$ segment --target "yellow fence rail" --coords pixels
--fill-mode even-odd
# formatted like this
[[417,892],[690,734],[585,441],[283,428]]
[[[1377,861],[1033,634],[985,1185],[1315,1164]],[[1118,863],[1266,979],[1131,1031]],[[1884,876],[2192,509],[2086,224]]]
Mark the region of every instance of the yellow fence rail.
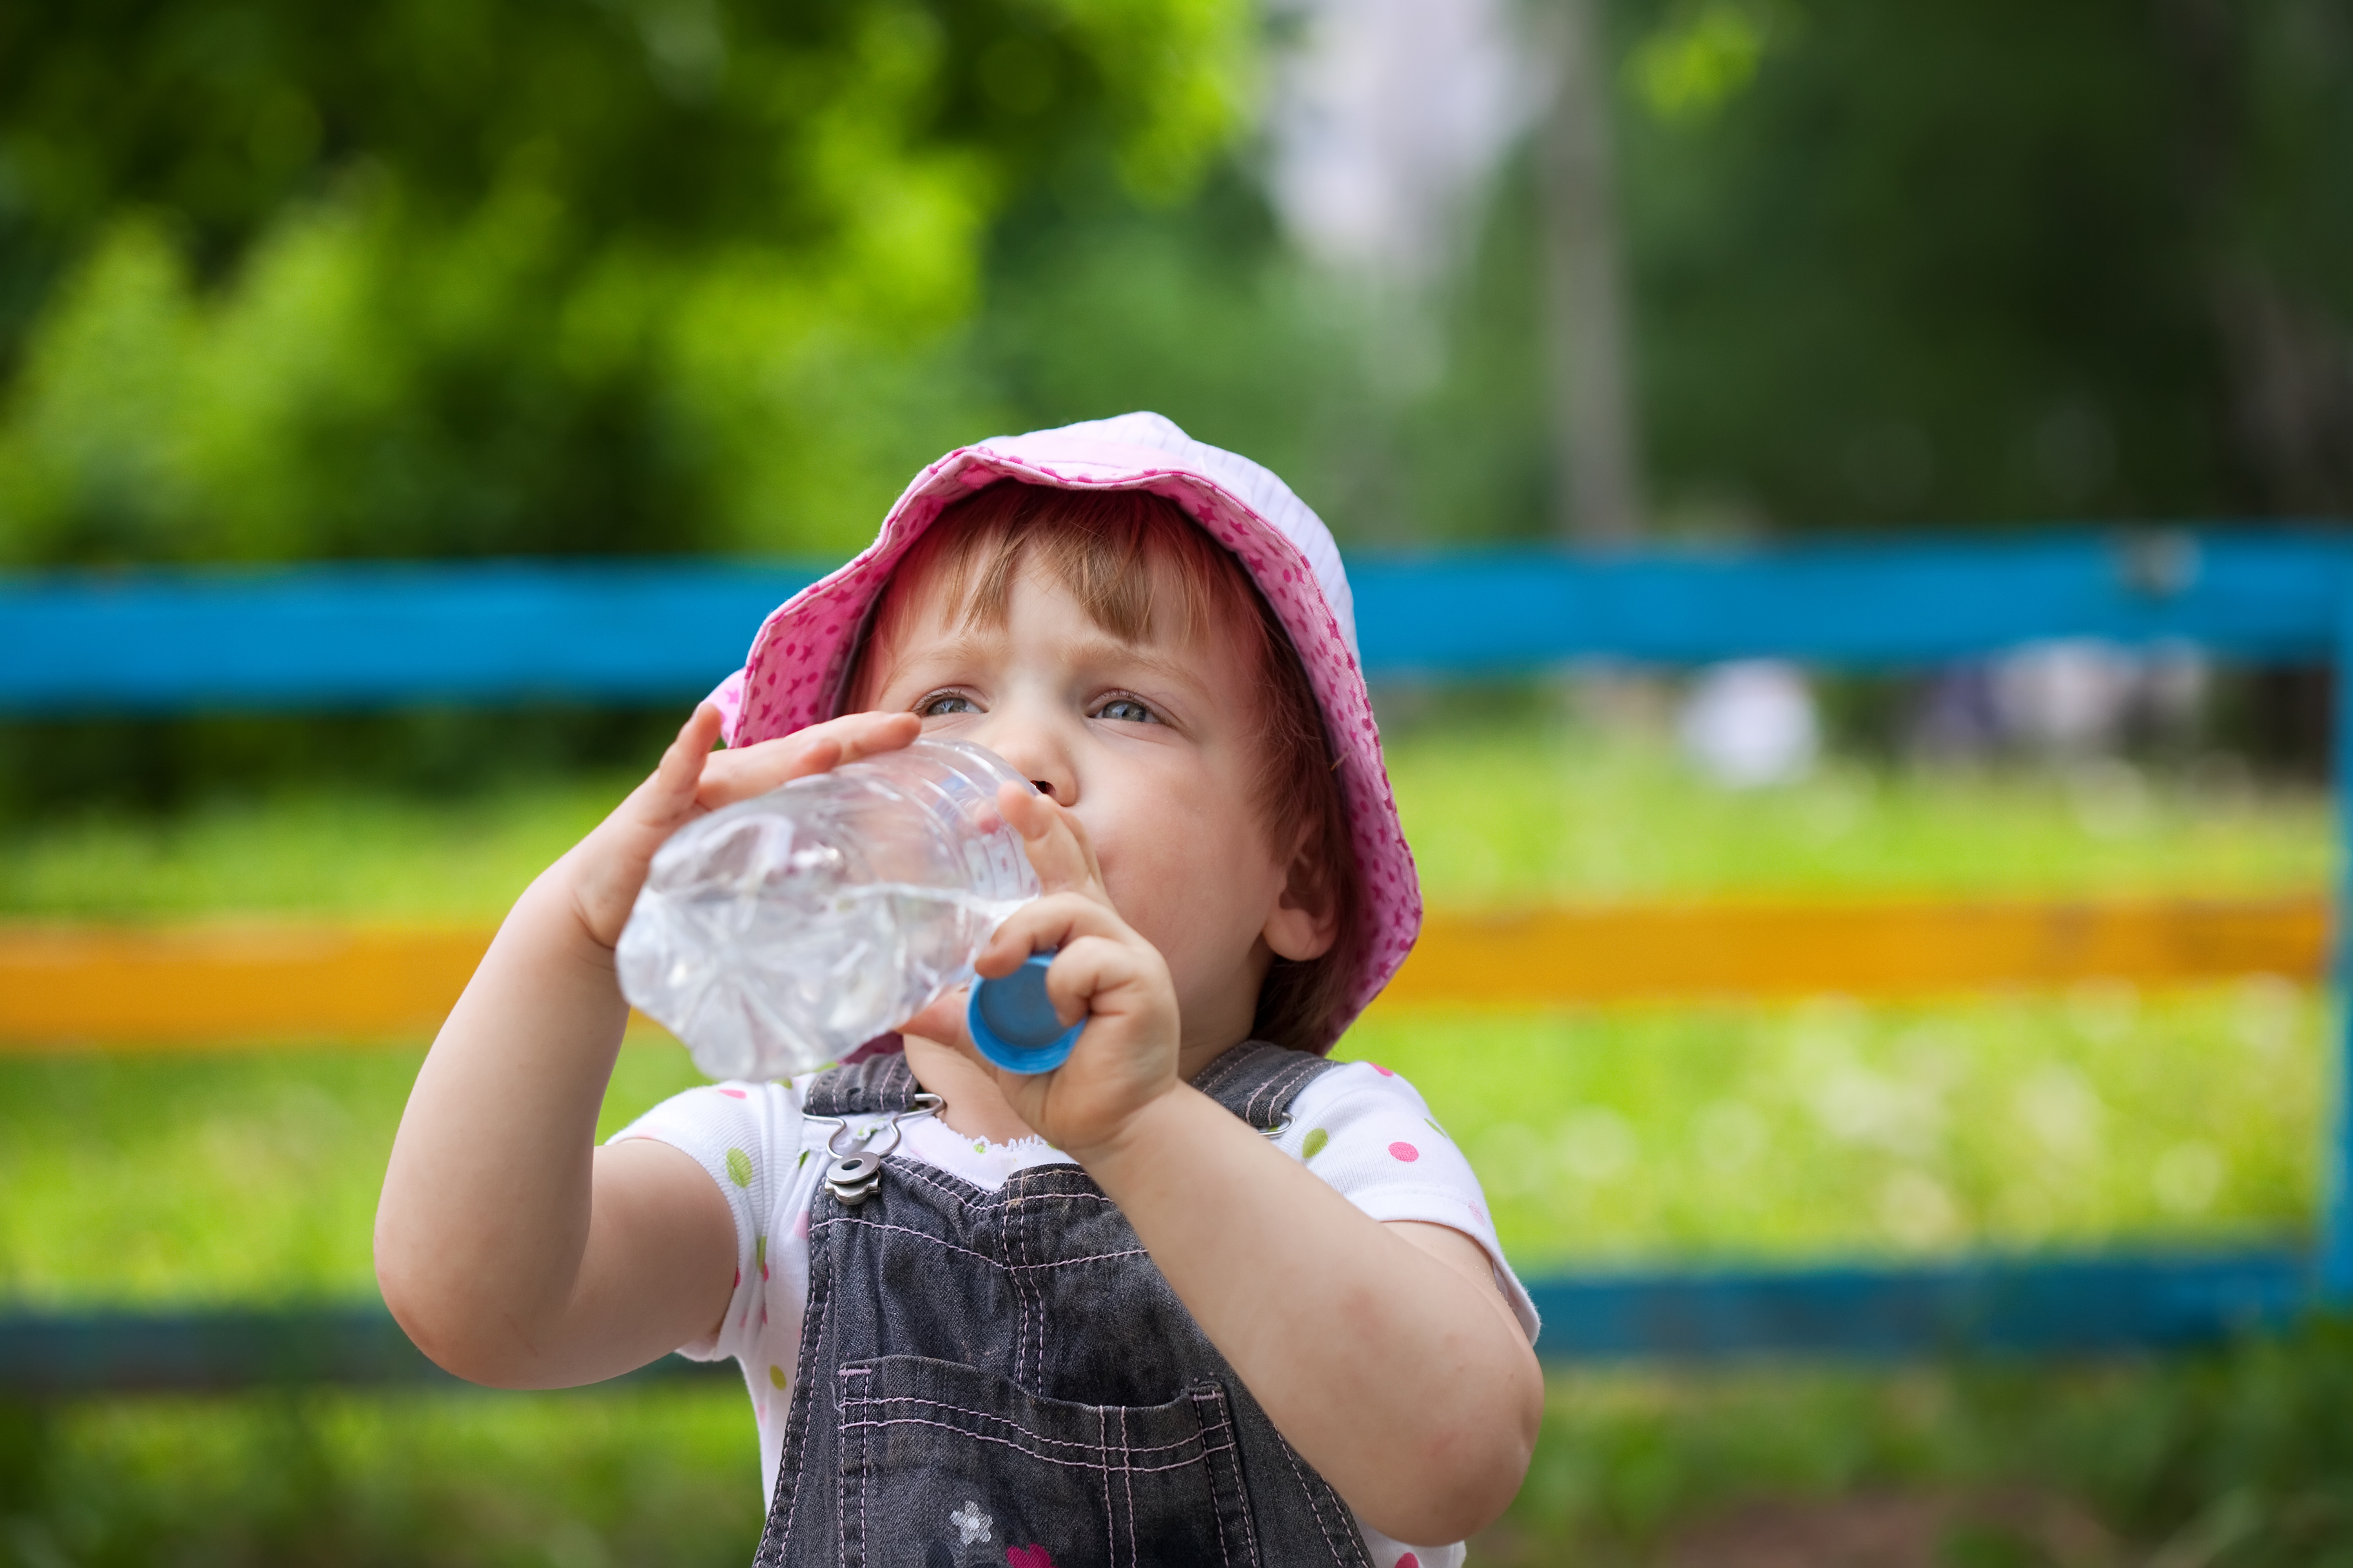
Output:
[[[1549,909],[1515,912],[1433,911],[1418,949],[1385,994],[1383,1006],[1540,1005],[1840,994],[1884,999],[2110,979],[2159,986],[2264,973],[2316,982],[2325,971],[2329,931],[2327,902],[2319,895],[2259,900],[1685,904]],[[429,1036],[453,1003],[491,939],[486,929],[248,923],[183,928],[0,927],[0,1048],[216,1047],[227,1044],[356,1043]]]
[[1435,914],[1418,950],[1384,994],[1389,1003],[1534,1005],[1836,994],[1894,999],[2007,987],[2037,988],[2105,978],[2161,986],[2263,973],[2316,982],[2326,971],[2329,926],[2328,900],[2318,895],[2252,900],[1715,903]]

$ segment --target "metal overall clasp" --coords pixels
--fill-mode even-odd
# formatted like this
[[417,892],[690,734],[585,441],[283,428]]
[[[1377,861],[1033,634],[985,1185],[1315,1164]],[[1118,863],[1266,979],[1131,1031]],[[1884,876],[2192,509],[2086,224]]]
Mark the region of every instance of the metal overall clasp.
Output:
[[[880,1186],[883,1160],[901,1142],[900,1121],[936,1113],[944,1102],[937,1094],[917,1094],[907,1110],[890,1113],[886,1121],[862,1134],[853,1133],[846,1118],[815,1117],[811,1119],[834,1123],[834,1131],[828,1136],[827,1150],[832,1158],[824,1176],[824,1187],[846,1208],[861,1205]],[[866,1145],[853,1150],[841,1147],[844,1138]]]

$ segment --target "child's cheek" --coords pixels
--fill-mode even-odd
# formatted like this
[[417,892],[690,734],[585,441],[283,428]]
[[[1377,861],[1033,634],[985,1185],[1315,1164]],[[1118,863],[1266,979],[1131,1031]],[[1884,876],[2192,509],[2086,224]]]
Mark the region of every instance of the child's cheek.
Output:
[[1106,866],[1106,887],[1122,916],[1174,969],[1183,970],[1198,952],[1215,943],[1203,941],[1220,921],[1223,902],[1213,887],[1197,880],[1199,869],[1211,858],[1176,853],[1172,844],[1123,858],[1117,880]]

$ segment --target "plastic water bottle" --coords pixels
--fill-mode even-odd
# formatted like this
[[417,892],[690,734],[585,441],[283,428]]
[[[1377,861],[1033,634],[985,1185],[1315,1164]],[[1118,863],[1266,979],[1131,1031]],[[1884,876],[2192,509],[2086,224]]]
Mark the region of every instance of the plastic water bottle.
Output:
[[968,742],[924,740],[718,810],[681,828],[658,851],[617,950],[619,982],[628,1000],[684,1040],[698,1068],[713,1079],[776,1079],[811,1070],[847,1055],[973,980],[972,962],[1001,920],[1040,890],[1018,834],[997,809],[999,786],[1029,782],[993,752]]

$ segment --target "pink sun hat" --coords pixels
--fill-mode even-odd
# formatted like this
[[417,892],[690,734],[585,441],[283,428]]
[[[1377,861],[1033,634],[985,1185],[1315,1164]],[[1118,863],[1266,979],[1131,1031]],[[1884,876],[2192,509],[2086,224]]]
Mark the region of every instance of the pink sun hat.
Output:
[[1271,472],[1242,457],[1194,440],[1159,414],[1139,412],[1018,436],[994,437],[951,452],[920,473],[892,508],[875,542],[845,565],[794,596],[766,618],[742,669],[713,692],[731,747],[777,738],[839,714],[858,639],[900,560],[948,505],[1000,479],[1065,489],[1140,489],[1169,499],[1239,559],[1286,629],[1310,679],[1335,751],[1366,898],[1354,978],[1335,1038],[1379,992],[1408,954],[1420,929],[1421,905],[1417,870],[1400,826],[1358,657],[1352,595],[1336,546],[1325,524]]

